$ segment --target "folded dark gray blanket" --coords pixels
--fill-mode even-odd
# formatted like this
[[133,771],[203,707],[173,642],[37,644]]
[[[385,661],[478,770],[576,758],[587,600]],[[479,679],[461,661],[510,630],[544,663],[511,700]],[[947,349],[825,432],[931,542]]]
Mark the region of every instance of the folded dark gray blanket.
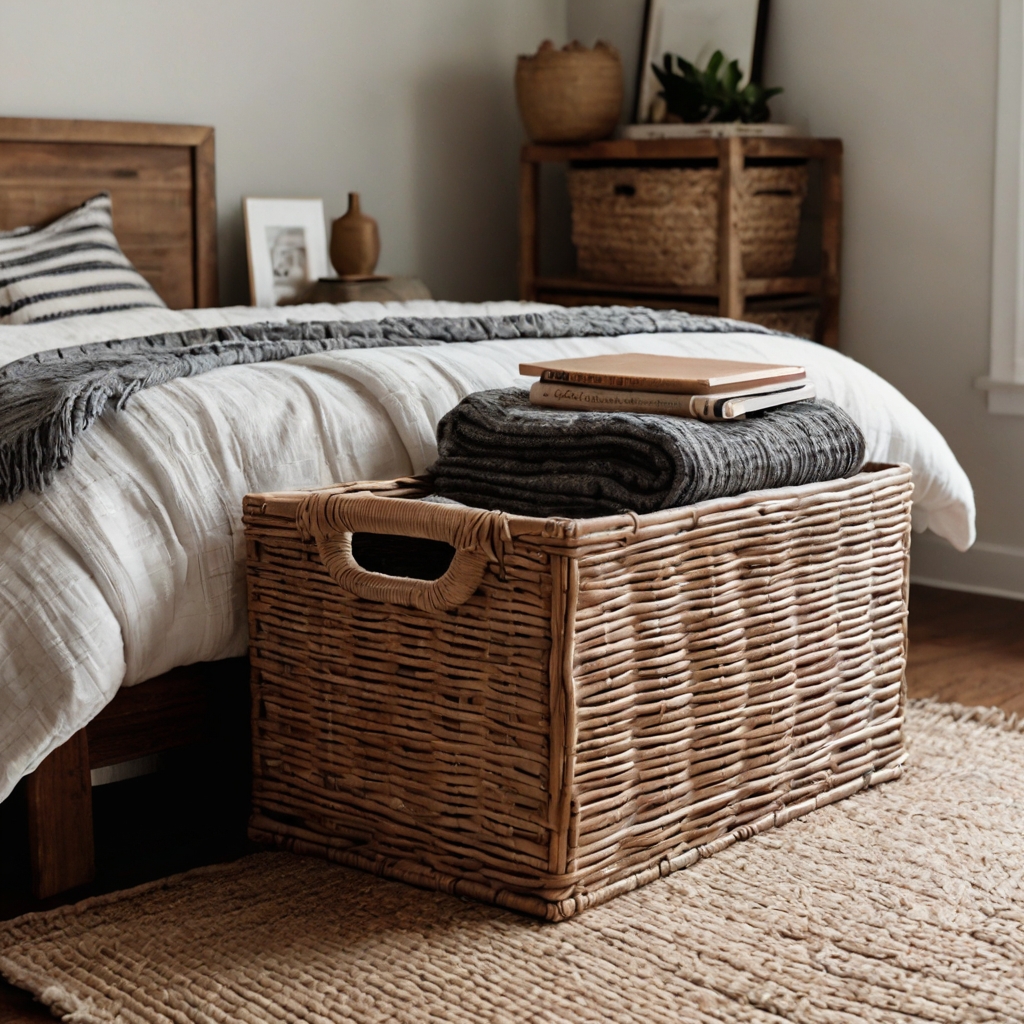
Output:
[[439,458],[433,467],[435,494],[473,506],[525,515],[585,517],[628,511],[646,513],[754,490],[823,481],[851,475],[863,465],[866,447],[861,431],[845,411],[828,401],[805,401],[755,414],[744,420],[716,422],[654,414],[552,410],[531,405],[526,390],[511,388],[474,393],[445,415],[438,427]]
[[44,351],[0,367],[0,500],[11,502],[26,489],[41,490],[57,471],[70,463],[78,436],[107,409],[120,410],[138,390],[229,365],[263,362],[340,349],[430,345],[493,340],[617,336],[656,333],[716,333],[740,330],[749,333],[778,334],[756,325],[677,312],[617,307],[582,307],[500,317],[402,318],[357,322],[263,323],[245,326],[200,329]]

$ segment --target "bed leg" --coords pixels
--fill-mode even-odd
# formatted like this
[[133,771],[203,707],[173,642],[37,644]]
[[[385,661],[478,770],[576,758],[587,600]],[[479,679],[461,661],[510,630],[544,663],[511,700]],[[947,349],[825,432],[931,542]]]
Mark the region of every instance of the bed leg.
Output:
[[91,785],[87,733],[83,728],[50,754],[26,780],[30,850],[33,891],[36,898],[44,898],[92,881],[95,877]]

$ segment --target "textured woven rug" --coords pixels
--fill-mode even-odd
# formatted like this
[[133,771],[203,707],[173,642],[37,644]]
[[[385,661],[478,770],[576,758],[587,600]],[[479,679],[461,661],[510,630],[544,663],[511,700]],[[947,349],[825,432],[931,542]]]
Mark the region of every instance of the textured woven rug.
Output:
[[873,789],[735,846],[697,865],[561,924],[550,925],[308,859],[269,853],[0,925],[0,971],[70,1021],[458,1021],[771,1022],[1022,1021],[1024,1015],[1024,726],[993,712],[917,703],[909,710],[910,769],[902,780]]

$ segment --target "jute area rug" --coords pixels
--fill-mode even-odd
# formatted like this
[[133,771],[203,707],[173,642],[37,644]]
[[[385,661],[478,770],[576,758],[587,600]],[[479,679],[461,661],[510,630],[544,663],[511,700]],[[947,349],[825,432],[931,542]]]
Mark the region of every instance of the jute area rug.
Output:
[[308,859],[269,853],[0,925],[0,971],[70,1021],[98,1021],[454,1021],[773,1022],[1022,1021],[1024,1005],[1024,728],[998,713],[915,703],[908,714],[911,766],[904,778],[828,807],[564,923],[551,925]]

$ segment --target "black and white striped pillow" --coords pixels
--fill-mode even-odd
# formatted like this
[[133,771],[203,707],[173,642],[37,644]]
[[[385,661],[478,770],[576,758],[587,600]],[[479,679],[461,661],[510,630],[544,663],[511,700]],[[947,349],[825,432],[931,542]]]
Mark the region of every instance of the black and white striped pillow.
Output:
[[24,227],[0,234],[0,324],[24,324],[117,310],[145,307],[165,307],[164,303],[122,252],[114,235],[110,194],[101,193],[43,228]]

